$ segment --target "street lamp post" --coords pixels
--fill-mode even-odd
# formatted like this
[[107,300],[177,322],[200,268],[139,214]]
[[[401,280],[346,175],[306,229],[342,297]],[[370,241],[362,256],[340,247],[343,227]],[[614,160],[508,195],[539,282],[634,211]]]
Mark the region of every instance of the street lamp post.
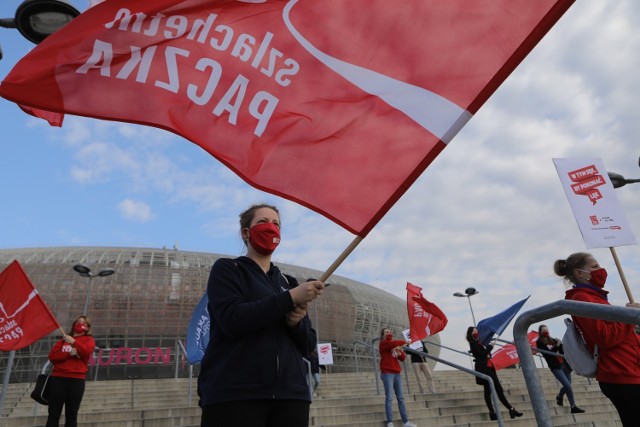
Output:
[[[612,184],[614,188],[619,188],[627,184],[640,182],[640,179],[628,179],[623,176],[620,174],[613,172],[608,172],[608,175]],[[638,163],[640,167],[640,158]]]
[[90,268],[82,264],[76,264],[73,268],[80,276],[85,277],[89,279],[87,292],[84,305],[83,314],[87,316],[88,308],[91,296],[92,282],[93,277],[104,277],[109,276],[115,273],[115,269],[109,268],[101,269],[97,274],[93,274]]
[[470,299],[470,297],[479,293],[475,288],[471,287],[465,289],[464,294],[460,292],[457,292],[453,294],[453,296],[460,297],[466,297],[468,300],[469,305],[472,317],[474,327],[477,326],[472,306]]

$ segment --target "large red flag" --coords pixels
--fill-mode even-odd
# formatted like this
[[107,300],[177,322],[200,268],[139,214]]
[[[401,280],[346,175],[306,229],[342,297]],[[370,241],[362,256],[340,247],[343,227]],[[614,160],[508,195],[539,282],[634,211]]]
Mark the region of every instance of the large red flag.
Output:
[[434,304],[425,299],[420,292],[423,289],[408,282],[406,286],[407,292],[407,305],[410,327],[410,336],[412,341],[417,341],[436,334],[444,329],[448,322],[446,315]]
[[31,282],[18,261],[14,260],[11,264],[0,273],[0,350],[4,351],[19,350],[31,344],[56,329],[61,327]]
[[[520,360],[515,344],[507,344],[492,354],[492,361],[496,370],[498,370],[512,366],[519,362]],[[529,343],[531,346],[536,347],[536,343],[539,334],[535,331],[531,331],[527,334]],[[532,348],[532,353],[536,353]]]
[[43,110],[150,125],[172,131],[201,146],[254,187],[276,194],[319,212],[362,238],[368,233],[565,12],[575,0],[405,0],[398,2],[383,0],[109,0],[92,7],[36,47],[14,67],[0,87],[0,96],[24,105]]

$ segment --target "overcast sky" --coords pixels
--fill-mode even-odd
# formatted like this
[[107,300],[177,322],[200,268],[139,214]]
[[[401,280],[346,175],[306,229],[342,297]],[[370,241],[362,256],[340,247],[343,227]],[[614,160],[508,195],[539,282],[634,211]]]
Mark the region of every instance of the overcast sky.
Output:
[[[530,295],[523,311],[564,298],[564,284],[552,272],[553,261],[586,249],[551,158],[578,157],[601,158],[608,170],[639,179],[640,131],[640,3],[636,0],[583,0],[577,1],[335,273],[373,285],[405,300],[407,281],[423,288],[423,294],[446,313],[450,322],[440,336],[444,345],[466,351],[465,332],[472,321],[468,301],[451,295],[470,286],[481,292],[471,299],[476,320],[483,319]],[[253,189],[199,147],[168,132],[139,126],[68,116],[60,129],[27,115],[10,102],[0,99],[2,153],[0,163],[3,200],[0,216],[0,248],[68,246],[93,246],[176,247],[181,250],[241,255],[243,246],[238,233],[237,214],[254,202],[273,202],[281,208],[283,240],[273,259],[324,271],[355,237],[318,214],[274,196]],[[34,46],[14,29],[0,29],[0,44],[5,54],[0,63],[0,78],[4,78],[14,64]],[[637,245],[616,248],[634,297],[640,298],[640,255]],[[608,283],[611,304],[625,304],[626,297],[609,248],[590,250],[610,273]],[[640,233],[640,185],[628,185],[617,190],[619,200],[635,234]],[[0,1],[0,17],[12,17],[20,1]],[[552,335],[561,336],[564,330],[560,319],[548,320]],[[468,365],[465,357],[443,350],[440,356]],[[83,11],[89,2],[73,1]],[[502,338],[512,339],[512,324]]]

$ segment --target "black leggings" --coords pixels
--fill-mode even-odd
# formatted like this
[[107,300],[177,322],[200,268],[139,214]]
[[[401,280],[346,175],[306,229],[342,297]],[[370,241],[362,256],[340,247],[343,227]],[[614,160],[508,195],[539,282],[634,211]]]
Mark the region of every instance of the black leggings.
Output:
[[201,427],[224,427],[231,426],[254,427],[308,427],[310,402],[299,400],[249,400],[247,401],[236,401],[204,406],[202,410]]
[[624,427],[636,427],[640,425],[640,384],[616,384],[599,382],[599,386],[604,395],[614,404]]
[[[500,401],[507,409],[511,409],[511,406],[504,394],[504,391],[498,378],[496,372],[494,368],[487,368],[484,373],[492,378],[497,395]],[[492,402],[491,395],[491,389],[488,382],[485,381],[483,384],[484,390],[484,397],[486,405],[490,412],[495,412]]]
[[77,415],[83,396],[85,388],[85,380],[83,379],[56,377],[50,376],[47,387],[47,395],[49,399],[48,412],[48,417],[46,427],[58,427],[63,407],[65,408],[65,427],[77,427]]

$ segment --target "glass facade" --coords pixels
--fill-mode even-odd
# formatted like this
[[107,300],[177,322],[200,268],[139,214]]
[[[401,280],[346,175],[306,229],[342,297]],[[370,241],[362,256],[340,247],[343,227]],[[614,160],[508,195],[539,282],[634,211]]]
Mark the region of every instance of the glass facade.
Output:
[[[189,375],[189,367],[180,348],[186,337],[186,331],[193,311],[206,288],[210,268],[214,261],[224,255],[164,249],[92,247],[62,247],[0,250],[0,270],[6,268],[14,259],[19,261],[36,288],[64,329],[69,331],[72,320],[82,313],[86,298],[90,296],[88,311],[98,348],[92,359],[89,377],[97,379],[158,378]],[[319,335],[319,342],[332,344],[334,363],[332,372],[344,372],[372,370],[373,357],[371,345],[382,327],[390,327],[397,336],[408,327],[405,301],[381,290],[334,274],[328,281],[332,285],[309,307],[309,315]],[[60,335],[57,331],[15,354],[11,382],[33,381],[47,361],[48,351]],[[303,281],[310,277],[319,277],[323,272],[276,262],[283,272]],[[72,269],[77,263],[90,267],[93,277],[83,277]],[[6,371],[8,354],[0,351],[0,374]],[[115,274],[104,277],[95,276],[103,268],[114,268]],[[430,353],[437,356],[440,348],[428,346]],[[440,343],[436,335],[429,340]]]

